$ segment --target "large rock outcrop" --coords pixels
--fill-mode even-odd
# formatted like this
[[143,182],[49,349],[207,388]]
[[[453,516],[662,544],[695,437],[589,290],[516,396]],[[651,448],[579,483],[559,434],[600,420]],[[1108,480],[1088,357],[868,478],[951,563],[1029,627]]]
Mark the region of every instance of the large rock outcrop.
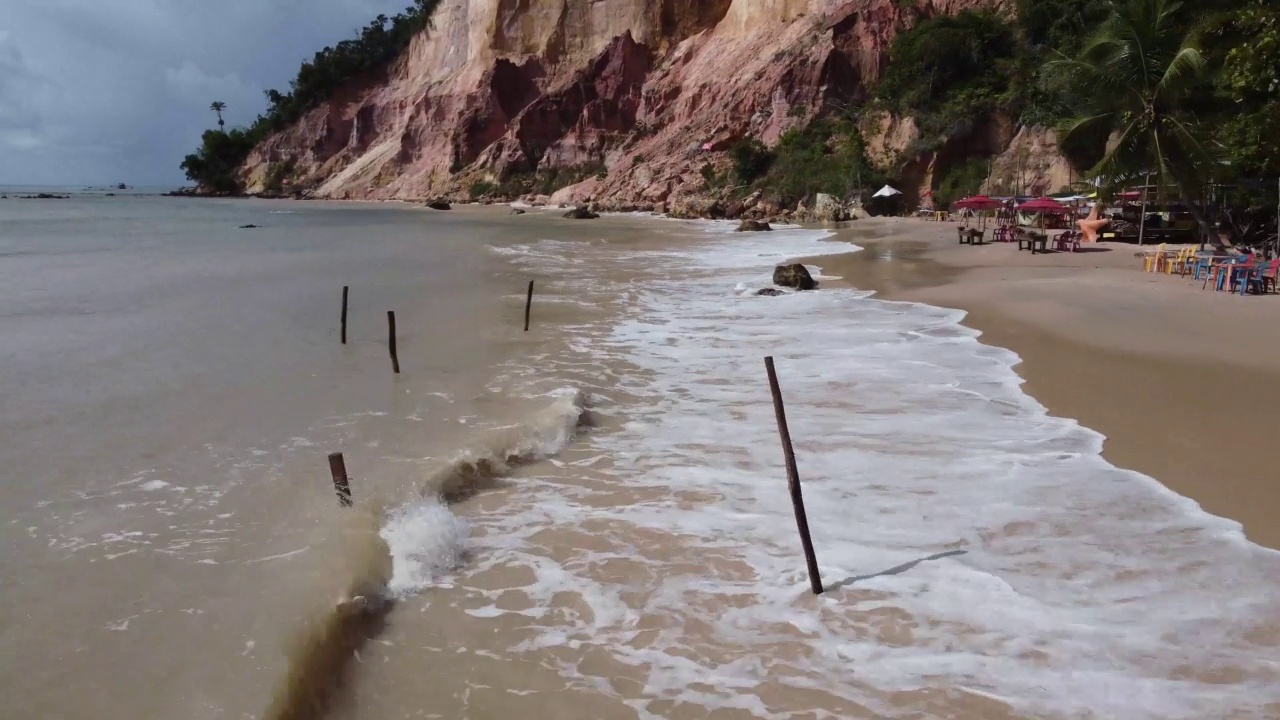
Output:
[[699,170],[737,139],[750,135],[772,144],[786,130],[811,118],[828,99],[860,99],[879,75],[894,35],[924,17],[974,8],[1003,8],[1008,0],[661,0],[442,0],[432,24],[384,76],[366,85],[354,84],[256,148],[241,171],[251,193],[264,189],[272,166],[291,162],[289,189],[327,198],[409,199],[462,195],[479,182],[494,186],[530,175],[554,179],[559,187],[585,180],[593,184],[565,192],[565,198],[611,208],[687,205],[706,186]]

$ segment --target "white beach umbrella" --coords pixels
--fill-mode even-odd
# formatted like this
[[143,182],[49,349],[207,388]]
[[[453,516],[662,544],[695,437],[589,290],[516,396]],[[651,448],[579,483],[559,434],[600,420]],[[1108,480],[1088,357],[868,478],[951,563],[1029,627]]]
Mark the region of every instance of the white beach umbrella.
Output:
[[886,185],[872,195],[873,198],[886,197],[890,197],[903,194],[900,191],[888,185]]

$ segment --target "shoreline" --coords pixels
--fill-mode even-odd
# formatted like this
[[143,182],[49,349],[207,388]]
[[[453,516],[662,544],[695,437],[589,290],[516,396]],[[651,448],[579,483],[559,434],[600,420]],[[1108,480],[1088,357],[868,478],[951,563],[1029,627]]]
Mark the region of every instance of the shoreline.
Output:
[[1280,327],[1260,324],[1280,308],[1275,297],[1241,297],[1189,288],[1190,279],[1141,273],[1133,246],[1114,246],[1085,254],[1030,256],[1006,245],[958,246],[951,237],[952,225],[911,220],[860,221],[837,231],[831,239],[863,246],[863,252],[803,259],[852,286],[875,291],[880,298],[954,308],[966,312],[963,324],[982,333],[979,341],[1014,351],[1021,359],[1014,369],[1024,381],[1023,389],[1056,416],[1071,418],[1105,436],[1103,457],[1118,467],[1141,472],[1210,513],[1240,523],[1247,540],[1270,549],[1280,549],[1280,487],[1274,483],[1280,400]]

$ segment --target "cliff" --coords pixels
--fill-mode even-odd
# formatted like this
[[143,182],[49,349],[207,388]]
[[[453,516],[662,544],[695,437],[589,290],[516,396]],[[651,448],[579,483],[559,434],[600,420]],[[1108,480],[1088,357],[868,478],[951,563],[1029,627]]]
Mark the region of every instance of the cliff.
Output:
[[[968,9],[1007,10],[1008,0],[518,0],[442,0],[431,29],[414,38],[407,52],[378,81],[350,86],[285,131],[271,136],[255,148],[241,171],[250,192],[262,191],[273,174],[285,174],[288,188],[323,198],[416,199],[438,195],[461,197],[499,187],[513,178],[537,178],[546,191],[562,187],[558,200],[595,200],[607,209],[685,203],[705,192],[703,165],[726,166],[723,149],[747,135],[772,145],[784,131],[809,119],[830,100],[842,103],[862,101],[878,77],[894,36],[921,18]],[[909,120],[885,118],[885,134],[895,136],[879,150],[885,164],[907,162],[909,182],[924,189],[949,150],[944,147],[913,159],[899,156],[910,144]],[[991,153],[1004,152],[1016,131],[1007,120],[981,141]],[[1043,148],[1028,137],[1027,147]]]

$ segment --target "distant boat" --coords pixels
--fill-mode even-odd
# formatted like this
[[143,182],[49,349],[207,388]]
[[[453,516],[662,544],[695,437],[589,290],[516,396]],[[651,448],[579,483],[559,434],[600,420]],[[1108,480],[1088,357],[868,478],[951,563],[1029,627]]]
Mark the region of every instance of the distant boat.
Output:
[[124,183],[120,183],[116,186],[118,190],[125,190],[129,189],[127,185]]

